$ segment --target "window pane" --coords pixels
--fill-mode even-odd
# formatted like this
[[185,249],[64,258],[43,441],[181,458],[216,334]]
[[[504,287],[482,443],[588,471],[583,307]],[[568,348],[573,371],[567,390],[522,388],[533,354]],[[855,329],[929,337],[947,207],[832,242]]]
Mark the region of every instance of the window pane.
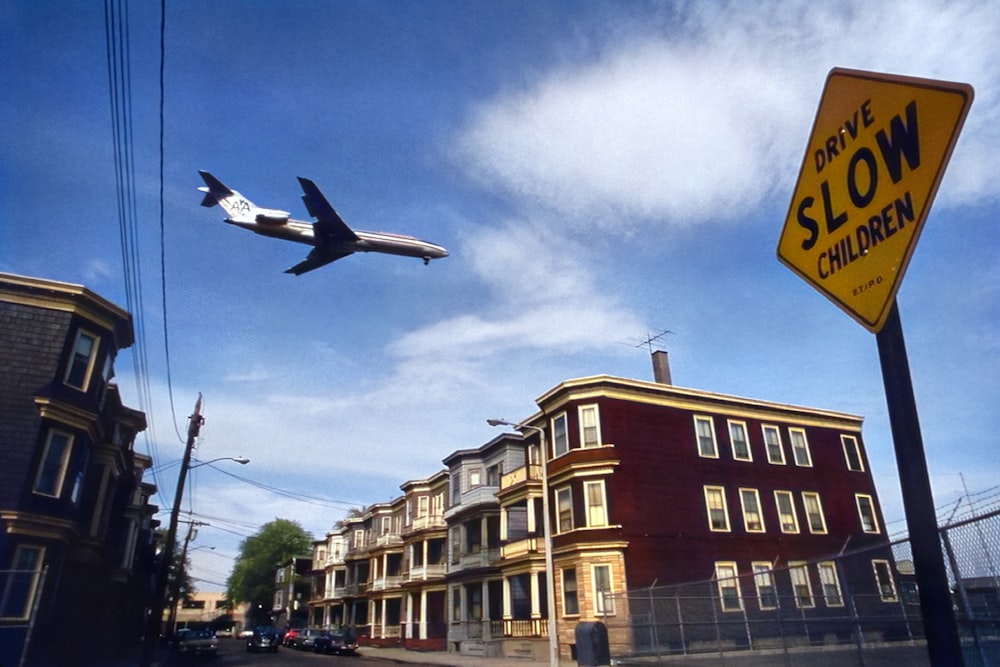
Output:
[[596,609],[598,614],[614,614],[614,599],[608,596],[612,592],[610,566],[606,565],[594,565],[593,570],[595,599],[596,603]]
[[741,489],[741,500],[743,511],[745,530],[748,532],[764,532],[764,528],[760,508],[759,498],[757,490],[753,489]]
[[34,491],[41,494],[58,497],[61,493],[61,489],[69,454],[72,437],[67,434],[55,431],[50,431],[44,454],[37,475],[34,487]]
[[873,561],[873,566],[875,573],[876,583],[882,600],[886,602],[893,602],[897,600],[895,588],[888,561],[880,560]]
[[863,494],[857,494],[856,499],[862,528],[865,533],[879,533],[878,524],[875,515],[873,502],[871,497]]
[[566,569],[562,571],[564,615],[574,615],[579,614],[579,609],[577,589],[577,581],[575,569]]
[[863,472],[864,468],[862,463],[858,441],[854,436],[842,435],[841,437],[847,468],[852,471]]
[[737,575],[737,570],[734,563],[716,563],[716,576],[721,607],[723,611],[738,611],[742,609],[742,602]]
[[93,354],[95,350],[96,337],[80,330],[76,340],[64,383],[82,390],[86,389]]
[[777,427],[766,425],[762,427],[764,436],[768,459],[769,463],[776,464],[785,464],[783,449]]
[[810,532],[819,534],[826,533],[825,519],[823,513],[820,498],[818,494],[813,492],[803,492],[802,496],[809,526]]
[[709,522],[710,530],[715,531],[729,531],[729,526],[728,513],[725,500],[724,489],[720,487],[704,487],[706,505]]
[[555,418],[552,423],[553,433],[553,439],[554,455],[559,456],[568,452],[568,440],[566,428],[566,416],[564,414]]
[[584,486],[586,495],[588,522],[588,526],[602,526],[607,525],[607,517],[604,503],[605,497],[603,482],[586,482]]
[[754,579],[758,597],[759,605],[761,609],[773,609],[777,607],[777,595],[772,572],[769,563],[752,563]]
[[715,439],[713,423],[710,417],[701,417],[695,416],[696,433],[699,455],[703,457],[717,458],[718,454]]
[[843,600],[841,594],[837,572],[835,564],[830,562],[818,564],[819,570],[820,578],[824,600],[827,606],[834,607],[843,606]]
[[7,572],[0,581],[4,581],[2,593],[0,600],[0,618],[18,620],[27,619],[30,615],[31,607],[39,579],[42,561],[42,549],[38,547],[17,546],[11,564],[11,572]]
[[729,422],[729,428],[732,445],[734,459],[747,461],[751,460],[751,456],[746,431],[746,425],[742,422]]
[[581,408],[579,413],[581,426],[581,443],[583,447],[592,447],[599,445],[599,439],[597,419],[597,406],[587,406]]
[[785,491],[775,491],[775,496],[779,517],[779,522],[781,527],[781,531],[787,533],[798,533],[797,515],[795,511],[791,492]]
[[790,429],[789,433],[791,439],[795,464],[799,466],[812,466],[811,457],[804,429]]
[[572,502],[572,497],[571,490],[567,487],[556,491],[558,527],[560,533],[569,531],[573,529]]
[[810,608],[814,606],[814,602],[806,564],[790,565],[789,572],[793,586],[793,590],[797,607],[802,608]]

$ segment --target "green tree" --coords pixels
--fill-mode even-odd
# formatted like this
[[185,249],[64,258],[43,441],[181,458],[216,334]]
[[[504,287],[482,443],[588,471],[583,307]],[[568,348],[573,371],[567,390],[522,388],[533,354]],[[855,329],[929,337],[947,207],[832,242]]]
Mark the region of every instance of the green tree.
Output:
[[273,602],[275,572],[279,563],[285,562],[292,557],[311,553],[312,537],[297,522],[279,518],[262,526],[257,533],[241,542],[240,553],[235,560],[233,569],[227,580],[227,598],[232,604],[249,603],[252,609],[257,609],[259,604],[264,609],[270,610]]

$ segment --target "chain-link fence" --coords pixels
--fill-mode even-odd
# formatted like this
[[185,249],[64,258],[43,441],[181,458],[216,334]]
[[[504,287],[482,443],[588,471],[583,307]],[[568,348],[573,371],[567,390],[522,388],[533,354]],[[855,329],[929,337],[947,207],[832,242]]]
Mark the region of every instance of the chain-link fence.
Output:
[[[614,595],[618,616],[605,618],[615,664],[706,664],[705,657],[715,657],[712,664],[773,665],[875,666],[905,664],[920,667],[928,663],[915,574],[908,539],[813,560],[787,563],[778,568],[767,562],[740,563],[716,562],[715,576],[705,581],[631,591]],[[940,533],[967,667],[1000,667],[1000,510],[940,528]]]

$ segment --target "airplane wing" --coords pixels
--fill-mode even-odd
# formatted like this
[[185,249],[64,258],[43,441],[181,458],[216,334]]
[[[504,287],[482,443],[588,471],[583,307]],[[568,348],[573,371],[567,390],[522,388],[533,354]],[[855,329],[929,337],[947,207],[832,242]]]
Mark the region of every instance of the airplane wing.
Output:
[[357,236],[335,211],[318,188],[311,180],[299,177],[299,181],[304,193],[302,198],[309,212],[316,220],[314,227],[314,235],[317,241],[317,247],[346,241],[351,242],[359,240]]
[[354,253],[350,250],[325,250],[318,246],[309,253],[306,259],[290,268],[285,271],[285,273],[300,275],[340,259]]

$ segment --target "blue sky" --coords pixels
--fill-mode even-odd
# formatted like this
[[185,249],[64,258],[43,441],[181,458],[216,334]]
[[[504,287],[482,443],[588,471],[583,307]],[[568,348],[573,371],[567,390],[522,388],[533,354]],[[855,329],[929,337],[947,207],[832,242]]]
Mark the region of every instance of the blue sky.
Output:
[[[864,415],[864,437],[890,531],[905,529],[875,337],[777,261],[776,248],[826,75],[835,66],[970,83],[977,96],[898,296],[936,505],[956,505],[964,483],[974,492],[996,487],[1000,467],[994,432],[1000,391],[1000,239],[995,155],[1000,154],[1000,15],[996,1],[814,2],[203,2],[170,0],[166,11],[164,126],[164,264],[159,227],[159,5],[135,2],[129,7],[137,227],[151,402],[141,407],[131,353],[118,363],[118,381],[129,404],[151,412],[162,506],[169,507],[187,418],[200,391],[206,402],[198,458],[246,455],[252,464],[220,468],[261,483],[331,502],[301,502],[206,468],[195,469],[186,504],[204,521],[194,573],[208,582],[223,582],[240,539],[274,517],[294,518],[319,537],[351,506],[390,500],[404,481],[430,476],[455,449],[477,447],[498,434],[484,420],[530,416],[535,398],[565,379],[600,374],[651,380],[648,351],[635,343],[664,330],[676,385]],[[118,225],[103,3],[0,2],[0,202],[0,270],[79,283],[122,305],[126,303]],[[307,219],[296,176],[313,179],[346,221],[359,229],[405,232],[445,246],[452,256],[429,265],[407,258],[359,254],[298,278],[282,273],[306,255],[306,246],[265,239],[222,223],[222,210],[199,207],[202,168],[260,204]],[[173,411],[167,381],[163,329],[169,334]]]

